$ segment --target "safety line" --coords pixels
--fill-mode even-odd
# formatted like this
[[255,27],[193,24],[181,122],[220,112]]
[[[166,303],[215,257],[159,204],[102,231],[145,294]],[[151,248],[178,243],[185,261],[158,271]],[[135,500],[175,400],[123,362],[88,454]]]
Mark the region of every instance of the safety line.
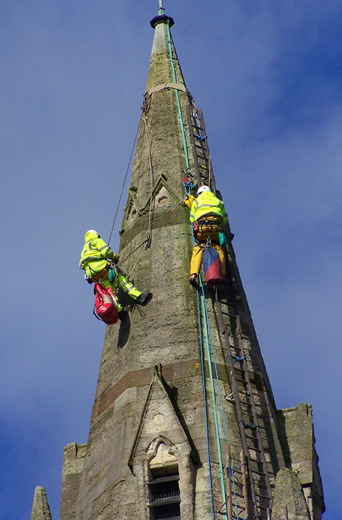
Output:
[[206,437],[208,460],[208,470],[209,476],[210,494],[211,510],[212,518],[214,518],[214,508],[213,499],[212,484],[211,463],[209,437],[208,410],[207,412],[207,399],[205,377],[204,354],[203,344],[203,340],[201,324],[200,307],[199,296],[198,291],[196,291],[197,297],[197,301],[198,321],[199,325],[200,347],[201,361],[202,379],[203,393],[204,403],[205,419],[206,433]]
[[[175,92],[177,103],[178,111],[178,115],[182,136],[183,142],[183,146],[185,155],[186,169],[189,170],[189,160],[187,148],[186,138],[185,134],[184,123],[182,115],[180,103],[178,90],[175,88]],[[173,61],[171,41],[171,36],[169,23],[169,19],[167,19],[167,28],[168,42],[170,62],[173,76],[174,83],[177,83],[177,77]]]
[[[221,406],[225,429],[227,443],[229,444],[229,438],[227,424],[225,416],[222,395],[220,386],[218,373],[217,366],[214,349],[211,331],[207,306],[205,303],[205,312],[206,318],[208,325],[209,335],[212,355],[214,363],[215,373],[216,378],[218,386],[218,391],[220,399]],[[205,299],[203,285],[202,286],[202,290],[203,296]]]
[[149,212],[148,229],[148,234],[150,237],[152,233],[151,224],[152,216],[154,204],[153,192],[154,188],[154,182],[153,167],[152,162],[151,145],[151,141],[149,133],[147,123],[146,116],[144,113],[143,121],[144,121],[146,136],[148,147],[149,164],[150,174],[151,191],[150,204]]
[[[221,448],[221,444],[219,436],[219,432],[217,412],[217,408],[215,395],[215,390],[212,371],[210,350],[209,341],[208,326],[211,327],[207,320],[206,309],[206,304],[203,285],[200,274],[200,285],[202,293],[201,296],[201,300],[203,317],[203,321],[205,332],[205,343],[207,354],[208,365],[210,380],[212,395],[212,403],[214,415],[214,422],[216,438],[218,456],[219,462],[219,466],[220,482],[223,501],[225,504],[226,500],[226,492],[224,478],[224,473],[222,459]],[[228,520],[227,514],[225,512],[225,516],[227,520]]]
[[[209,317],[204,292],[204,288],[202,283],[202,295],[205,303],[204,307],[205,311],[205,316],[207,321],[210,341],[211,349],[214,365],[215,373],[221,405],[222,413],[225,429],[227,444],[229,444],[229,438],[227,425],[223,402],[222,394],[221,389],[220,382],[218,374],[217,366],[212,337]],[[239,520],[238,508],[236,492],[235,485],[235,478],[234,471],[232,463],[232,457],[230,463],[230,471],[232,479],[233,485],[234,501],[236,509],[237,515],[237,520]]]
[[[214,514],[213,491],[212,484],[211,461],[210,453],[209,434],[209,426],[207,406],[207,398],[205,376],[204,356],[203,339],[201,322],[200,303],[200,298],[199,293],[196,289],[197,304],[198,324],[199,335],[200,349],[201,362],[202,380],[203,393],[204,407],[205,420],[206,440],[208,463],[209,488],[210,492],[211,516],[213,520],[215,520]],[[184,188],[186,195],[189,195],[191,191],[191,188],[187,189],[184,184]],[[193,244],[194,242],[194,234],[193,236]]]
[[113,231],[115,225],[118,212],[122,197],[129,169],[136,143],[140,126],[141,117],[140,117],[134,141],[129,160],[124,179],[116,211],[113,222],[111,230],[107,244],[109,245],[110,243]]

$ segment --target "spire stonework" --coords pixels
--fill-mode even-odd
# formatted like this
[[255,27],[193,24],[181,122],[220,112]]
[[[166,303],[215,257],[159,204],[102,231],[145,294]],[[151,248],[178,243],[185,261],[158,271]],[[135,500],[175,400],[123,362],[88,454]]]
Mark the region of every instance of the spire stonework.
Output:
[[[196,167],[194,130],[190,125],[192,120],[203,126],[203,121],[196,119],[198,112],[187,89],[170,32],[174,20],[166,15],[160,0],[158,14],[151,22],[154,37],[131,180],[121,228],[120,267],[143,288],[150,288],[154,296],[147,307],[142,308],[127,300],[130,310],[128,319],[117,325],[107,326],[87,446],[70,444],[65,451],[60,520],[90,520],[181,518],[185,520],[211,520],[221,518],[270,518],[277,473],[286,469],[299,472],[291,493],[277,492],[277,520],[286,519],[286,511],[296,514],[291,504],[298,492],[307,505],[311,520],[320,520],[324,505],[315,449],[310,409],[305,405],[283,411],[277,411],[235,259],[230,230],[226,228],[228,279],[217,291],[206,287],[195,289],[188,284],[189,264],[193,240],[188,210],[183,203],[184,194],[183,177],[197,171],[193,182],[212,176],[211,165]],[[299,419],[305,423],[304,436],[298,436],[294,425]]]
[[47,497],[46,491],[42,486],[37,486],[35,489],[33,505],[31,515],[31,520],[52,520],[50,508]]

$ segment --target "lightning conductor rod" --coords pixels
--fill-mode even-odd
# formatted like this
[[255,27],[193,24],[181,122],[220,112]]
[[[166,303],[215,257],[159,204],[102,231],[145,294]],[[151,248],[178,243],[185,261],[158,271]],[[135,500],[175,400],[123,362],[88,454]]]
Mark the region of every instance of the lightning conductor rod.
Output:
[[158,14],[162,15],[163,14],[164,14],[165,9],[163,7],[163,0],[159,0],[159,7]]

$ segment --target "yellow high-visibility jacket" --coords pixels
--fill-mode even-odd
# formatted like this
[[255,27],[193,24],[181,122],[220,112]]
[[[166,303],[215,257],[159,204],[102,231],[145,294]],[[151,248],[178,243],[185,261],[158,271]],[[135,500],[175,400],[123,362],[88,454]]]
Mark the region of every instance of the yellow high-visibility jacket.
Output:
[[191,207],[190,216],[190,220],[192,223],[198,220],[202,217],[209,216],[219,216],[222,220],[222,224],[228,223],[228,218],[223,201],[219,199],[211,192],[203,192],[195,199]]
[[114,260],[118,257],[97,234],[88,231],[85,235],[85,244],[82,251],[79,265],[81,269],[85,270],[88,277],[91,278],[96,274],[102,271],[106,266],[109,260]]

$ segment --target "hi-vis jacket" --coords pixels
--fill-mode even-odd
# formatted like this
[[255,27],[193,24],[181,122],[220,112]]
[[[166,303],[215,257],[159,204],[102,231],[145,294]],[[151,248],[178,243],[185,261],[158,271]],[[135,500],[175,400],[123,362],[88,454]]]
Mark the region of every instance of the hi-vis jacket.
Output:
[[222,224],[228,223],[228,218],[223,201],[219,199],[211,192],[203,192],[196,198],[192,204],[190,214],[190,220],[192,223],[198,220],[202,217],[211,216],[219,216],[222,220]]
[[108,262],[107,260],[114,260],[118,257],[97,234],[89,232],[85,233],[85,244],[82,251],[79,265],[81,269],[85,270],[88,277],[91,278],[97,273],[101,272],[106,266]]

